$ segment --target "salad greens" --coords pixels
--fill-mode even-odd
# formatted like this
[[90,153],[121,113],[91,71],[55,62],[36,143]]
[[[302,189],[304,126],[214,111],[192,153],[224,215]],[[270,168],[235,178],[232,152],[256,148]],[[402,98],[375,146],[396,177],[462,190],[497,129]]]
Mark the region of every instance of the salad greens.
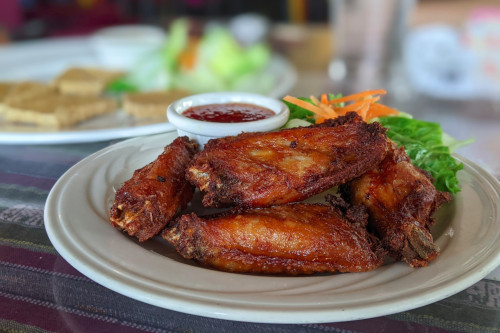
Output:
[[460,190],[456,173],[463,168],[463,164],[457,162],[451,155],[453,151],[462,146],[469,144],[473,140],[458,141],[442,131],[441,126],[437,123],[429,122],[406,117],[390,116],[386,117],[381,117],[377,120],[388,129],[387,136],[399,146],[403,146],[413,163],[418,167],[429,172],[434,179],[434,184],[437,190],[453,193],[459,192]]
[[[315,124],[314,113],[299,106],[289,102],[285,100],[282,101],[288,106],[290,111],[289,120],[285,126],[287,128],[299,126],[308,126],[302,121],[304,121],[310,124]],[[334,99],[342,97],[342,94],[337,94],[337,95],[329,93],[328,95],[329,99]],[[300,97],[298,99],[305,101],[309,103],[314,104],[310,98]],[[341,103],[337,106],[341,107],[344,106],[344,103]]]
[[[463,165],[455,160],[451,154],[457,149],[472,142],[472,139],[461,141],[455,139],[448,134],[444,133],[440,125],[436,123],[413,119],[411,115],[403,112],[394,115],[374,118],[370,121],[378,121],[387,129],[387,136],[399,146],[403,146],[413,163],[413,164],[422,169],[427,171],[432,175],[436,189],[452,193],[456,193],[460,191],[458,180],[456,175],[459,170],[463,169]],[[289,120],[284,127],[289,128],[299,126],[307,126],[315,123],[314,113],[290,102],[282,101],[290,108],[290,115]],[[342,95],[330,95],[329,99],[340,98]],[[305,98],[298,98],[309,103],[313,103],[311,99]],[[338,105],[339,108],[345,105]]]
[[[182,18],[173,22],[169,30],[169,35],[162,49],[147,55],[140,59],[125,77],[112,83],[108,87],[109,92],[120,92],[135,91],[181,89],[194,93],[213,91],[243,90],[259,93],[265,93],[273,87],[273,77],[264,71],[270,60],[271,54],[270,48],[264,44],[256,44],[246,48],[240,46],[229,30],[221,26],[210,27],[199,40],[190,40],[188,22]],[[194,60],[190,66],[185,66],[183,59],[186,55]]]
[[[283,101],[288,107],[290,112],[289,117],[289,122],[296,119],[301,120],[302,120],[309,123],[310,124],[315,124],[314,113],[299,106],[288,102],[284,100]],[[299,99],[307,102],[312,103],[312,102],[309,98],[299,97]],[[287,123],[285,126],[289,128],[295,126],[291,126],[293,125]],[[306,125],[308,124],[304,125],[302,126],[308,126]]]

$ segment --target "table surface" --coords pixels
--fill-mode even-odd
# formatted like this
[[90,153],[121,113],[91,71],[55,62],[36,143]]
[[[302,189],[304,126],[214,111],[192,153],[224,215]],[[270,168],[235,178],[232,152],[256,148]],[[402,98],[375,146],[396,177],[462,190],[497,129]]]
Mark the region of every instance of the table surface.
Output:
[[[80,273],[68,264],[51,245],[44,228],[43,212],[46,199],[52,187],[60,176],[73,165],[85,157],[121,140],[113,140],[91,143],[47,145],[0,145],[0,331],[33,332],[208,332],[393,332],[399,331],[432,332],[500,332],[500,267],[484,279],[448,298],[420,308],[377,318],[347,322],[296,325],[251,323],[220,320],[196,316],[160,308],[125,297],[99,285]],[[500,112],[492,102],[445,102],[411,96],[392,100],[388,104],[404,106],[404,110],[419,118],[440,122],[445,131],[460,139],[474,137],[476,142],[458,152],[474,161],[498,177],[500,173],[499,128]],[[342,89],[329,80],[324,71],[299,68],[299,80],[290,94],[300,96]]]

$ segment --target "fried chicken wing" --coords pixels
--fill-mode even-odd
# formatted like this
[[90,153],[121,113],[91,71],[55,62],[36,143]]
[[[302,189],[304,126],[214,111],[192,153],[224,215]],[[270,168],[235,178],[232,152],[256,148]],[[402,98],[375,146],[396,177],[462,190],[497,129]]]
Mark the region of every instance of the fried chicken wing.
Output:
[[203,151],[198,154],[188,168],[186,178],[204,192],[203,204],[208,207],[221,207],[234,205],[250,208],[263,207],[300,201],[359,176],[379,163],[385,156],[387,139],[383,127],[378,123],[366,124],[355,112],[315,126],[287,129],[275,132],[261,133],[244,133],[236,136],[210,140]]
[[194,259],[203,265],[230,272],[281,274],[293,275],[326,272],[359,272],[373,270],[382,264],[385,253],[379,245],[378,240],[370,236],[365,229],[367,214],[363,207],[348,208],[345,212],[339,207],[323,204],[296,203],[265,208],[242,209],[238,208],[210,217],[200,217],[193,213],[184,215],[162,232],[162,237],[172,244],[182,256],[188,259]]
[[439,249],[434,243],[429,229],[433,222],[432,216],[439,206],[446,202],[451,200],[451,194],[437,191],[433,185],[431,176],[424,171],[414,166],[403,148],[398,148],[390,142],[386,158],[377,166],[360,177],[341,186],[340,190],[347,201],[366,206],[370,215],[369,225],[380,238],[384,247],[394,259],[405,261],[412,267],[422,267],[439,255]]
[[185,168],[193,157],[196,151],[196,145],[186,137],[179,137],[165,147],[163,152],[154,161],[142,168],[135,171],[131,179],[125,182],[121,188],[116,191],[114,202],[110,211],[110,221],[112,225],[125,231],[130,235],[138,238],[141,242],[151,238],[160,232],[175,215],[191,200],[195,188],[185,180]]

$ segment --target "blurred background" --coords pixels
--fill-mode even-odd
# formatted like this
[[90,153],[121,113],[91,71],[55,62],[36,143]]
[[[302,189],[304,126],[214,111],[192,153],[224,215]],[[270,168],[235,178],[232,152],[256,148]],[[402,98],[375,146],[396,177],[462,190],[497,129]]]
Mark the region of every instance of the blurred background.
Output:
[[[355,90],[388,84],[390,72],[396,70],[400,60],[406,68],[412,88],[429,95],[454,99],[466,99],[478,97],[494,98],[500,91],[500,55],[500,6],[495,0],[386,0],[374,2],[359,0],[348,1],[338,0],[264,0],[244,1],[221,0],[1,0],[0,5],[0,44],[48,38],[90,35],[105,27],[129,24],[145,24],[160,27],[167,31],[173,20],[184,16],[191,20],[190,34],[201,35],[206,24],[214,21],[227,22],[243,14],[251,13],[260,19],[242,21],[233,31],[252,42],[265,39],[274,52],[284,54],[299,70],[328,72],[330,80],[311,87],[309,94],[326,85],[344,83],[344,89]],[[392,83],[404,95],[406,86],[400,81]]]
[[[136,24],[157,26],[167,31],[172,22],[180,17],[187,18],[191,21],[189,33],[199,37],[207,25],[215,21],[234,25],[231,32],[238,35],[240,43],[266,42],[276,52],[284,55],[300,71],[324,71],[330,80],[319,82],[306,93],[317,93],[317,88],[342,83],[347,90],[357,90],[389,84],[391,71],[398,70],[397,65],[405,66],[412,88],[429,95],[451,99],[464,99],[480,97],[495,98],[500,92],[500,5],[495,0],[384,0],[375,2],[363,0],[277,0],[273,1],[261,0],[245,1],[222,0],[1,0],[0,5],[0,44],[49,38],[92,35],[101,29],[112,26]],[[397,81],[391,86],[401,94],[405,94],[403,82]],[[234,22],[236,18],[250,13],[254,16]]]
[[293,1],[283,0],[271,1],[189,0],[184,1],[136,0],[56,0],[52,1],[42,0],[3,0],[1,6],[0,17],[4,32],[9,39],[18,40],[54,36],[62,36],[91,33],[100,28],[112,25],[130,23],[144,23],[155,24],[166,27],[172,19],[182,16],[188,16],[194,19],[206,20],[217,19],[226,19],[239,14],[250,12],[258,13],[275,22],[292,22],[296,23],[315,22],[328,22],[328,1]]
[[383,102],[422,119],[440,122],[445,130],[459,139],[475,138],[476,144],[463,148],[462,154],[478,162],[496,175],[500,175],[500,133],[500,4],[494,0],[382,0],[378,1],[356,0],[255,0],[249,1],[220,0],[1,0],[0,5],[0,56],[0,81],[13,78],[11,60],[16,53],[8,54],[8,46],[55,39],[96,36],[104,28],[126,25],[146,25],[160,28],[165,31],[167,42],[172,24],[181,17],[188,20],[188,32],[191,37],[199,38],[205,34],[207,26],[217,24],[225,26],[243,47],[264,44],[272,54],[282,56],[290,66],[284,69],[294,75],[284,77],[288,82],[276,93],[300,96],[318,95],[325,92],[340,92],[345,94],[367,89],[383,88],[389,91]]

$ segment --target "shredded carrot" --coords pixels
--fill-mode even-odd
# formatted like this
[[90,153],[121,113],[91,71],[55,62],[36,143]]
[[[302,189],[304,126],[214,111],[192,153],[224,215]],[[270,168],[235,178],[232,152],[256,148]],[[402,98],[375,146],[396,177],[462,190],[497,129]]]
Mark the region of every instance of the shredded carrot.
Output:
[[318,124],[319,124],[323,123],[326,119],[327,118],[319,117],[315,119],[315,123]]
[[316,114],[318,114],[326,118],[330,118],[330,115],[322,109],[318,107],[317,106],[307,102],[291,96],[287,96],[282,99],[288,102],[299,106],[303,108]]
[[199,41],[198,39],[189,39],[188,44],[184,50],[180,54],[178,59],[181,67],[187,69],[193,69],[196,63]]
[[360,102],[356,102],[358,103],[353,103],[344,107],[336,108],[336,112],[340,114],[340,115],[344,115],[349,112],[357,112],[362,106],[366,104],[367,103]]
[[386,91],[382,89],[377,89],[379,90],[370,90],[350,95],[334,99],[329,101],[328,103],[331,104],[339,104],[345,102],[357,100],[361,99],[365,97],[370,97],[373,95],[385,95]]
[[310,98],[313,103],[318,107],[325,111],[328,116],[329,114],[328,118],[334,119],[335,118],[338,116],[338,113],[331,108],[330,106],[319,101],[316,97],[311,95]]
[[337,108],[335,109],[337,113],[344,115],[348,112],[353,111],[357,112],[358,111],[362,109],[365,105],[369,105],[378,101],[381,98],[378,96],[376,97],[370,98],[361,101],[355,102],[346,106]]
[[371,105],[368,114],[368,119],[372,119],[372,118],[385,116],[390,115],[397,115],[399,112],[396,110],[384,105],[378,103],[374,103],[376,104]]
[[338,115],[338,111],[337,113],[335,109],[335,111],[331,109],[328,105],[322,104],[318,104],[317,106],[324,110],[326,112],[330,114],[331,116],[331,118],[336,118]]
[[360,109],[359,111],[358,109],[358,114],[360,115],[362,119],[366,120],[367,112],[370,107],[370,104],[367,103],[363,105]]
[[[344,115],[349,112],[355,112],[359,114],[363,120],[367,121],[373,118],[388,115],[397,115],[399,111],[378,103],[381,97],[380,95],[386,94],[386,90],[381,89],[362,92],[339,98],[328,100],[327,94],[322,94],[319,99],[314,96],[310,96],[311,103],[292,96],[286,96],[283,100],[301,107],[314,113],[315,124],[323,123],[326,119],[333,119],[341,115]],[[347,101],[350,104],[344,105]],[[344,103],[342,107],[338,105]]]
[[322,94],[321,97],[321,103],[326,104],[328,103],[328,99],[327,94]]
[[320,105],[320,102],[315,96],[311,95],[310,97],[311,101],[315,104],[314,105],[318,106],[319,103]]

